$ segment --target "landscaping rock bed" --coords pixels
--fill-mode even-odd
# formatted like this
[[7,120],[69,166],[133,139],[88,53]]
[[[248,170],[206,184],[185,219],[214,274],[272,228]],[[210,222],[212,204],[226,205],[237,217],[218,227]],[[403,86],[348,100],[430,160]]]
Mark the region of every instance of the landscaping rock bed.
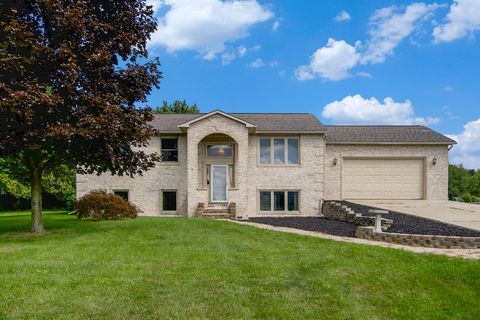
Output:
[[[389,213],[381,216],[384,218],[393,219],[393,226],[388,229],[388,232],[393,233],[411,234],[430,235],[450,236],[473,237],[480,237],[480,231],[471,230],[465,228],[444,223],[437,221],[397,212],[389,211]],[[369,209],[382,209],[373,207],[361,205],[346,201],[342,201],[342,204],[346,205],[357,213],[367,216],[371,214],[367,213]]]
[[251,217],[246,221],[257,223],[281,227],[286,227],[310,231],[320,232],[332,235],[350,237],[354,238],[357,227],[357,225],[352,223],[332,220],[329,220],[322,217]]

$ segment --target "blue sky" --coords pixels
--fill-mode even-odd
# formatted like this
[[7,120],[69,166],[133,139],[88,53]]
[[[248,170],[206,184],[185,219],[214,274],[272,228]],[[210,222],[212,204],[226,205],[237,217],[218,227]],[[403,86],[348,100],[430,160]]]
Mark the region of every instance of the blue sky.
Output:
[[480,0],[422,1],[278,1],[162,0],[150,0],[156,10],[159,26],[149,45],[151,56],[160,56],[164,75],[160,89],[152,92],[147,103],[151,106],[159,105],[164,100],[186,99],[190,103],[196,103],[204,113],[218,108],[227,112],[307,112],[315,114],[323,123],[360,124],[425,124],[445,134],[452,135],[459,143],[451,152],[451,161],[480,169],[480,39]]

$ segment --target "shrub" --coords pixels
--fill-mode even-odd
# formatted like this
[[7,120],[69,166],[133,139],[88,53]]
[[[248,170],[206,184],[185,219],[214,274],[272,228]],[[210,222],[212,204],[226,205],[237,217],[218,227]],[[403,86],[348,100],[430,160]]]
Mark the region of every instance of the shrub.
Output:
[[470,203],[474,201],[473,197],[468,193],[466,193],[461,196],[461,201],[466,203]]
[[115,220],[127,218],[136,218],[141,211],[134,205],[119,196],[107,192],[103,190],[95,190],[85,195],[76,201],[74,203],[74,208],[77,212],[78,218],[92,218],[96,220]]

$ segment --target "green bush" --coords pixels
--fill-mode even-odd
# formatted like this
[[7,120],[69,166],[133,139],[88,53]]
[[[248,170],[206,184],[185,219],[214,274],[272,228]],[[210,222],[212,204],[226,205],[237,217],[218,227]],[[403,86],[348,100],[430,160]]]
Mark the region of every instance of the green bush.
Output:
[[467,203],[470,203],[475,202],[475,197],[469,194],[470,193],[466,193],[461,196],[460,201]]
[[141,211],[137,207],[121,197],[107,192],[103,190],[95,190],[85,195],[76,201],[74,203],[74,208],[77,212],[78,218],[91,218],[95,220],[115,220],[129,218],[136,218]]

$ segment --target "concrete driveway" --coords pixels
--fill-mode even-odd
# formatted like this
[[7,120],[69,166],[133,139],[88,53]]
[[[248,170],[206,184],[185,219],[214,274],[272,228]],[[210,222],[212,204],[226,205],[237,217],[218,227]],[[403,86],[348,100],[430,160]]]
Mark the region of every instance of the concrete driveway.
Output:
[[348,200],[359,204],[382,208],[388,210],[419,216],[440,221],[465,227],[472,229],[480,230],[480,205],[443,200]]

